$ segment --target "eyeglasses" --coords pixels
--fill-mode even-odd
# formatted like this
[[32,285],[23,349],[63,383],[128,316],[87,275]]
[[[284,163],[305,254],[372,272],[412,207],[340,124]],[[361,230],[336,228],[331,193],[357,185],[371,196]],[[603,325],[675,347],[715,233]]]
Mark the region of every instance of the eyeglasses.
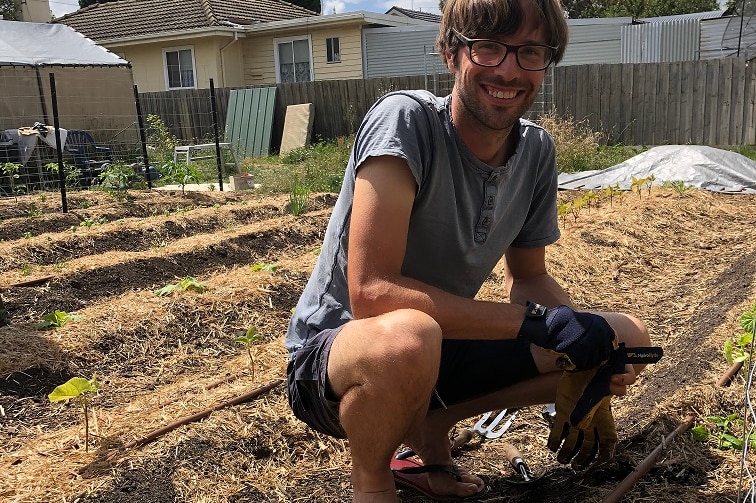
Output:
[[543,71],[551,64],[556,53],[557,48],[545,45],[537,44],[513,45],[487,39],[469,39],[455,30],[452,30],[455,35],[469,50],[469,58],[474,64],[485,67],[494,67],[499,66],[510,52],[514,52],[517,63],[520,68],[527,71]]

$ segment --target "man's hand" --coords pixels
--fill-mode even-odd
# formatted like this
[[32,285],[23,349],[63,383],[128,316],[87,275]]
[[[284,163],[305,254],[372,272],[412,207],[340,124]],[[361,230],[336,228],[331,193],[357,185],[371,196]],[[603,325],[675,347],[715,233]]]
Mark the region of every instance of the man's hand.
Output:
[[596,461],[605,462],[612,459],[618,440],[616,429],[611,409],[611,396],[606,396],[585,414],[578,423],[573,423],[570,417],[578,415],[576,406],[585,389],[595,376],[596,370],[580,372],[564,372],[557,387],[556,415],[547,444],[548,448],[557,453],[557,461],[564,464],[571,463],[577,467],[584,467]]
[[613,329],[603,317],[587,312],[577,312],[566,306],[561,306],[551,309],[529,302],[526,307],[526,315],[519,333],[532,343],[558,356],[557,365],[566,371],[580,371],[594,369],[607,362],[612,351],[618,348],[618,339]]

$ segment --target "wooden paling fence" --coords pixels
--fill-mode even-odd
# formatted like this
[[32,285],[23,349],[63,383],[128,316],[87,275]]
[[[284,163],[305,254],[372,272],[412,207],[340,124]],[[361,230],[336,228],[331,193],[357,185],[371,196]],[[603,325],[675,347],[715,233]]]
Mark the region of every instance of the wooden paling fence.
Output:
[[606,64],[557,67],[555,71],[554,99],[557,113],[587,123],[593,130],[605,132],[610,142],[631,145],[687,144],[720,145],[756,144],[756,77],[753,64],[741,58],[723,58],[718,59],[668,63],[640,64]]
[[[604,132],[609,142],[631,145],[685,144],[736,145],[756,143],[756,76],[754,66],[743,59],[725,58],[721,59],[668,63],[624,64],[607,64],[555,67],[528,118],[536,119],[539,114],[553,109],[557,114],[585,121],[593,130]],[[446,75],[419,76],[280,84],[276,86],[276,96],[270,149],[277,152],[281,139],[287,105],[310,103],[314,104],[313,141],[330,140],[355,132],[366,112],[379,97],[391,91],[406,89],[428,89],[442,96],[450,92],[453,80]],[[213,129],[208,88],[140,94],[143,113],[158,115],[183,142],[207,140]],[[216,89],[219,132],[224,130],[230,88]]]

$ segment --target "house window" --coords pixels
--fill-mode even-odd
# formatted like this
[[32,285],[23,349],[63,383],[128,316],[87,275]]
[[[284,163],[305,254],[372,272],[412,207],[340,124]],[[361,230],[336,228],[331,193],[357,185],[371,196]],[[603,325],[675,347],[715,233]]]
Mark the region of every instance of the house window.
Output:
[[277,82],[281,83],[302,82],[313,81],[311,58],[311,49],[309,37],[306,38],[286,39],[278,39],[274,40],[277,77]]
[[166,80],[166,85],[167,89],[196,88],[193,48],[188,47],[186,48],[174,48],[164,49],[165,74]]
[[340,45],[338,36],[333,38],[326,38],[327,59],[327,63],[335,63],[341,61],[340,54]]

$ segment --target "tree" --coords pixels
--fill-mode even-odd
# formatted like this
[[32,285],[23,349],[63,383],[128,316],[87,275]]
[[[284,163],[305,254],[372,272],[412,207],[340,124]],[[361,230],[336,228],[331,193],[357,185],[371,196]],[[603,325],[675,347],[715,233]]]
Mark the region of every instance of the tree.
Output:
[[117,1],[115,0],[79,0],[78,3],[79,3],[79,7],[82,8],[99,3],[106,3],[112,1]]
[[4,20],[21,21],[21,0],[0,0],[0,14]]
[[609,0],[604,2],[593,0],[564,0],[563,5],[569,18],[614,17],[627,16],[637,18],[653,17],[709,11],[718,9],[718,0]]
[[312,11],[320,13],[321,11],[321,4],[320,0],[289,0],[291,3]]

